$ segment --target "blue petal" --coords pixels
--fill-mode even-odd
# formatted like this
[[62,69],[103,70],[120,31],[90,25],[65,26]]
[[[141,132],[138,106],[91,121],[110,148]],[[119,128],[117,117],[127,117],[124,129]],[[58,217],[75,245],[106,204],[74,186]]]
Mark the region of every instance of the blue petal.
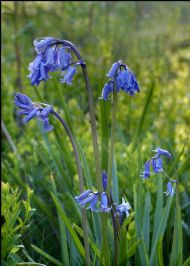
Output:
[[167,184],[167,190],[166,193],[165,191],[166,195],[174,196],[175,192],[173,188],[172,183],[169,181]]
[[44,63],[42,62],[40,65],[40,74],[39,79],[40,81],[43,80],[45,81],[49,79],[51,77],[48,76],[48,72],[47,68],[46,68]]
[[98,200],[98,194],[100,193],[96,192],[98,193],[94,193],[94,196],[90,203],[90,205],[88,209],[92,210],[90,211],[94,211],[97,209],[95,207]]
[[63,47],[61,47],[58,51],[58,62],[60,69],[65,70],[71,63],[71,58],[72,58],[70,53],[66,52],[65,48]]
[[38,112],[38,109],[34,108],[36,109],[34,109],[23,119],[23,123],[27,123],[29,121],[34,117],[35,117],[37,112]]
[[71,83],[72,85],[72,79],[74,75],[76,72],[76,68],[71,66],[70,66],[65,74],[64,78],[60,80],[62,84],[63,83],[66,83],[70,85]]
[[92,194],[92,190],[85,190],[82,194],[76,197],[75,198],[77,202],[78,202],[83,199],[87,197],[91,192]]
[[49,119],[47,116],[44,120],[43,118],[43,130],[44,132],[48,132],[54,129],[54,127],[53,126],[49,124]]
[[147,179],[150,175],[150,166],[151,160],[150,160],[146,161],[146,162],[144,166],[143,179]]
[[46,49],[48,47],[54,44],[55,42],[56,44],[56,39],[51,37],[47,37],[45,38],[40,40],[38,39],[33,42],[36,52],[39,54],[43,53]]
[[162,158],[158,157],[159,158],[153,158],[152,160],[152,164],[154,173],[164,172],[163,171],[163,169]]
[[25,95],[20,93],[16,93],[15,95],[14,102],[15,100],[15,105],[18,107],[25,109],[27,109],[33,107],[33,104],[31,100],[28,96]]
[[120,62],[117,62],[113,64],[107,75],[108,77],[113,78],[116,76],[117,72],[118,68],[119,70]]
[[106,191],[107,187],[107,179],[108,177],[106,171],[103,170],[102,173],[102,184],[105,191]]
[[108,100],[109,95],[112,91],[113,93],[113,84],[114,83],[110,82],[105,84],[103,89],[102,92],[101,98],[104,100]]
[[152,150],[155,151],[158,157],[161,156],[161,155],[171,159],[172,157],[171,153],[170,153],[166,150],[162,149],[158,147],[157,146],[156,150]]

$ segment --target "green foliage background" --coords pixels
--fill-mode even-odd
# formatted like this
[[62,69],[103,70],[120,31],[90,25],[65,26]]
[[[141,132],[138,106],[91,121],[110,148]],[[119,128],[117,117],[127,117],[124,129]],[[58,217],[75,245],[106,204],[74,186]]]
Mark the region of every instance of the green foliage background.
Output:
[[[190,254],[190,127],[190,87],[189,83],[190,71],[190,6],[188,2],[179,1],[163,2],[156,2],[134,1],[129,2],[113,1],[69,1],[57,2],[49,1],[43,2],[39,1],[9,2],[2,0],[2,120],[12,142],[8,139],[3,126],[2,135],[2,165],[3,181],[8,182],[15,188],[19,188],[24,196],[28,186],[34,191],[31,204],[37,209],[32,218],[32,223],[27,235],[23,234],[23,243],[33,261],[47,263],[48,260],[31,249],[30,244],[34,244],[61,261],[60,237],[55,207],[50,195],[50,191],[55,191],[52,187],[52,176],[55,181],[58,193],[63,203],[64,209],[71,222],[80,225],[80,211],[73,200],[73,196],[79,193],[79,186],[72,151],[65,133],[57,122],[52,120],[55,128],[54,132],[44,135],[41,130],[41,126],[34,120],[24,126],[17,114],[13,103],[14,93],[20,91],[30,96],[34,102],[41,100],[54,106],[63,116],[72,129],[83,150],[92,184],[95,185],[93,153],[89,118],[87,97],[81,73],[79,70],[71,86],[59,84],[59,74],[55,73],[50,81],[41,83],[38,88],[31,87],[27,77],[29,64],[34,58],[35,54],[32,42],[38,37],[50,36],[72,41],[79,49],[88,67],[96,110],[96,114],[100,145],[102,149],[102,168],[107,169],[107,157],[106,142],[108,138],[110,125],[110,102],[103,103],[98,100],[103,86],[107,79],[106,74],[114,61],[122,59],[135,73],[140,85],[141,93],[133,97],[120,93],[118,99],[116,146],[115,160],[117,165],[118,195],[120,200],[124,193],[133,207],[133,190],[140,180],[139,174],[143,167],[143,162],[152,156],[152,150],[157,146],[167,149],[174,155],[180,179],[180,202],[182,214],[183,242],[183,255],[184,261]],[[172,241],[174,206],[172,206],[164,238],[164,263],[168,265]],[[158,178],[163,178],[154,176],[149,180],[143,183],[143,196],[148,190],[151,194],[150,222],[152,226],[155,205]],[[69,243],[70,261],[71,265],[82,265],[81,258],[67,230],[66,231]],[[134,151],[131,147],[132,142],[136,145]],[[91,225],[90,213],[88,218]],[[23,256],[23,261],[27,259]]]

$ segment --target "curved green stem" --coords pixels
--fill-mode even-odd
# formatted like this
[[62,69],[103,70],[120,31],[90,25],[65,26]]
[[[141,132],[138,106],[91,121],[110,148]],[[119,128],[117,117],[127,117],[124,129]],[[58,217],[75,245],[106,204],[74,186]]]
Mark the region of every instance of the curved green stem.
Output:
[[[50,112],[60,121],[64,128],[69,138],[73,148],[75,159],[77,167],[78,174],[79,178],[79,182],[80,192],[81,194],[84,190],[84,185],[82,169],[80,161],[80,159],[76,143],[75,142],[74,138],[71,132],[63,118],[56,112],[53,110]],[[85,208],[82,208],[82,222],[84,234],[84,238],[85,254],[86,265],[88,266],[91,265],[90,257],[89,252],[88,234],[87,223],[86,212]]]
[[111,188],[112,173],[113,165],[114,154],[115,146],[115,138],[116,120],[117,102],[117,92],[116,87],[117,85],[115,80],[114,83],[114,87],[113,98],[112,115],[111,135],[110,144],[109,153],[108,170],[108,184],[107,188],[108,194]]

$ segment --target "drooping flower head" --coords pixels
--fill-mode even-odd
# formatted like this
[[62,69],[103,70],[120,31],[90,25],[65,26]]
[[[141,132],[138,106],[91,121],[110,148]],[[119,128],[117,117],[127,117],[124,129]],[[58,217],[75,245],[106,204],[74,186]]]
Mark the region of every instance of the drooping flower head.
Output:
[[62,83],[66,83],[70,85],[73,77],[76,72],[76,66],[82,64],[81,60],[72,63],[72,57],[70,51],[70,47],[63,41],[50,37],[46,37],[44,38],[38,39],[33,42],[37,55],[33,62],[29,64],[29,68],[30,73],[28,77],[31,81],[31,85],[39,85],[42,80],[47,81],[50,77],[49,72],[61,71],[63,77],[60,81]]
[[165,174],[165,175],[169,180],[169,182],[167,184],[167,189],[165,193],[167,196],[169,195],[173,196],[175,193],[171,182],[176,182],[176,180],[170,178],[165,172],[163,168],[163,159],[161,156],[171,159],[172,159],[172,154],[166,150],[165,150],[158,147],[154,150],[153,151],[157,154],[150,159],[145,162],[144,166],[144,170],[141,175],[144,178],[142,179],[147,179],[151,174],[151,166],[152,164],[152,169],[155,174],[159,173],[161,172]]
[[21,115],[25,115],[25,118],[23,119],[23,123],[25,123],[29,122],[32,118],[36,117],[43,122],[43,131],[46,132],[53,130],[53,126],[49,124],[49,115],[53,109],[51,106],[49,106],[43,107],[44,104],[35,103],[31,101],[31,99],[27,96],[23,94],[19,93],[17,93],[16,92],[14,102],[15,100],[15,105],[21,109],[17,112]]
[[107,83],[105,85],[102,91],[102,95],[101,95],[100,99],[107,100],[108,100],[109,95],[113,92],[114,88],[114,82],[116,82],[116,88],[117,92],[121,90],[128,94],[133,96],[136,92],[139,92],[139,87],[134,73],[124,64],[122,64],[121,60],[113,64],[107,75],[111,80]]

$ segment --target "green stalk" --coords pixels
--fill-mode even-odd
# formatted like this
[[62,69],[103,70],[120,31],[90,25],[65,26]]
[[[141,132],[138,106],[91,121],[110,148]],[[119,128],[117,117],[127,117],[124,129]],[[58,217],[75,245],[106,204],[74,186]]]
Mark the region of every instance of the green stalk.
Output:
[[[79,182],[80,192],[81,194],[84,190],[84,185],[82,169],[80,161],[80,159],[76,143],[75,142],[74,138],[70,130],[67,125],[63,119],[58,113],[53,110],[50,112],[60,121],[64,128],[69,138],[73,148],[78,173],[79,177]],[[82,208],[82,220],[84,235],[85,256],[86,264],[87,266],[91,265],[90,257],[89,252],[88,234],[87,223],[86,212],[85,208]]]
[[[93,146],[95,163],[96,177],[96,183],[98,191],[102,193],[103,189],[101,181],[101,171],[99,151],[96,124],[95,113],[93,99],[92,90],[89,79],[86,65],[83,59],[78,50],[74,44],[66,40],[56,40],[56,44],[62,44],[66,46],[71,48],[80,62],[86,87],[89,105],[90,118],[91,122],[91,130],[93,141]],[[109,258],[108,238],[107,231],[107,217],[102,212],[101,217],[101,226],[102,242],[101,247],[100,264],[101,266],[101,260],[103,259],[106,265],[110,265]]]
[[117,96],[116,85],[116,81],[114,81],[113,101],[112,112],[112,118],[111,135],[110,144],[109,153],[108,170],[108,183],[107,190],[109,194],[109,192],[111,187],[112,173],[113,165],[115,142],[115,135],[116,123],[116,119],[117,101]]
[[182,248],[183,243],[182,238],[182,231],[181,218],[181,214],[179,198],[179,179],[177,171],[174,163],[172,159],[172,165],[175,173],[176,179],[176,208],[175,215],[174,230],[172,247],[170,263],[169,265],[182,265],[182,254],[183,246]]

